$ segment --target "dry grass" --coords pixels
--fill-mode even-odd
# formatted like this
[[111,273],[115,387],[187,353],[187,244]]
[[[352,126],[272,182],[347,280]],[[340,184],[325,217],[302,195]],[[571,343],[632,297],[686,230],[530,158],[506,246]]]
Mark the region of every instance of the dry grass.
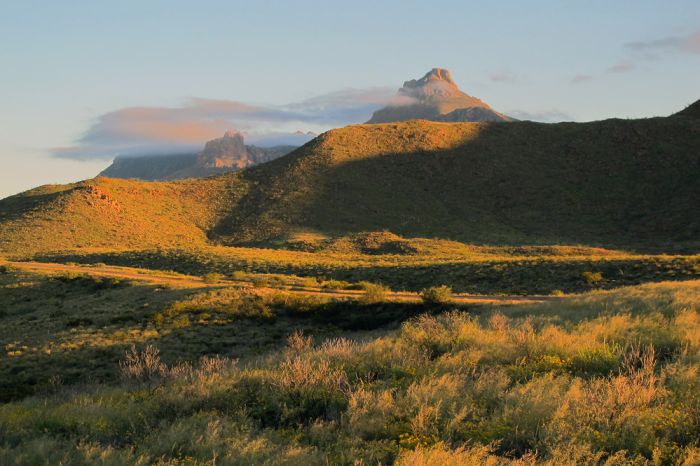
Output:
[[0,463],[27,463],[43,457],[66,465],[102,459],[106,463],[214,464],[329,464],[550,464],[692,464],[699,457],[696,434],[700,417],[700,340],[700,282],[655,284],[571,297],[561,302],[512,308],[496,308],[477,317],[461,312],[419,317],[403,324],[400,329],[369,334],[360,339],[310,337],[308,332],[289,332],[287,347],[241,365],[221,357],[169,364],[160,359],[155,348],[129,350],[122,363],[127,373],[137,375],[117,384],[68,388],[0,406]]

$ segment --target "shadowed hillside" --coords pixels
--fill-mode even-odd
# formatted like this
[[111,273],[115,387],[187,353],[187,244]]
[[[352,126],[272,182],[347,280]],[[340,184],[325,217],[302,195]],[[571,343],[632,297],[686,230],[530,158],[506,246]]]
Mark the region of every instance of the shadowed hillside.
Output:
[[637,120],[610,120],[588,123],[443,123],[422,121],[352,126],[328,132],[285,157],[237,173],[201,180],[159,183],[98,179],[60,187],[43,187],[0,201],[0,250],[40,250],[94,246],[126,247],[204,243],[207,238],[226,244],[266,242],[307,231],[335,237],[355,232],[388,230],[406,237],[440,238],[489,244],[519,244],[578,243],[657,250],[698,250],[700,233],[700,184],[696,183],[700,175],[700,121],[687,109],[672,117]]
[[252,241],[277,237],[299,228],[333,234],[387,229],[404,236],[437,237],[484,243],[584,243],[642,247],[698,246],[700,185],[696,182],[700,173],[700,120],[678,117],[641,120],[611,120],[582,124],[571,123],[549,124],[518,122],[506,125],[483,123],[438,123],[421,121],[393,124],[352,126],[329,132],[288,157],[243,173],[241,177],[258,186],[241,199],[240,205],[216,226],[215,231],[225,241]]

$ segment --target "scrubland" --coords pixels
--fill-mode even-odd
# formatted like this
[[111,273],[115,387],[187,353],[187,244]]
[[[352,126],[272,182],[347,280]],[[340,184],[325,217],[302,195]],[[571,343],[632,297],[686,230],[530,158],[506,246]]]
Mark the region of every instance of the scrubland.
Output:
[[[205,291],[170,289],[127,283],[92,283],[91,301],[86,301],[86,278],[47,278],[4,272],[3,295],[24,296],[22,286],[45,286],[41,307],[63,306],[91,313],[92,322],[73,322],[68,330],[47,329],[40,310],[35,311],[35,346],[46,332],[65,342],[86,342],[55,350],[80,373],[73,381],[54,377],[25,395],[0,405],[0,464],[510,464],[696,464],[700,459],[700,281],[666,282],[572,295],[555,302],[509,306],[412,305],[394,309],[390,319],[366,328],[356,324],[388,309],[389,303],[343,303],[329,313],[328,303],[306,301],[279,305],[280,296],[259,302],[231,290]],[[3,366],[11,360],[36,363],[31,350],[4,345]],[[7,323],[28,317],[20,298],[0,318]],[[88,361],[95,361],[108,354],[101,366],[102,377],[91,378]],[[95,334],[110,334],[109,327],[123,327],[124,337],[99,340]],[[126,308],[107,314],[117,302]],[[255,338],[273,334],[265,343]],[[68,315],[50,322],[65,322]]]

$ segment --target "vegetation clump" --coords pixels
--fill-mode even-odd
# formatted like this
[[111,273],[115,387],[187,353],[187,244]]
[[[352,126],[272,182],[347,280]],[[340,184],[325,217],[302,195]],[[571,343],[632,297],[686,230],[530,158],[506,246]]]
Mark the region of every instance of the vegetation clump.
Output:
[[361,281],[358,285],[364,292],[360,299],[361,302],[365,304],[372,304],[380,302],[384,300],[387,292],[391,291],[389,288],[381,284],[364,281]]
[[583,279],[586,283],[590,285],[594,285],[599,283],[603,281],[603,274],[600,272],[596,272],[586,271],[581,274],[581,275]]
[[420,295],[423,302],[429,305],[443,305],[453,303],[452,288],[443,284],[442,286],[435,286],[422,289]]
[[223,274],[215,272],[209,272],[202,277],[204,283],[211,284],[215,284],[220,282],[225,278]]

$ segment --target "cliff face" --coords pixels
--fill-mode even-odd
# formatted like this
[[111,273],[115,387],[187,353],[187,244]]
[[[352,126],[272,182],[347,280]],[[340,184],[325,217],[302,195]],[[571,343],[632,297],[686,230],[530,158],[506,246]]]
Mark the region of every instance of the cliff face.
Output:
[[247,167],[266,162],[291,152],[297,146],[278,146],[266,148],[245,145],[243,135],[233,131],[227,131],[222,138],[218,138],[207,142],[203,150],[198,154],[182,154],[147,156],[119,156],[115,158],[112,164],[98,175],[111,178],[139,179],[148,181],[167,180],[204,177],[243,169]]
[[441,68],[434,68],[421,78],[408,81],[397,91],[397,104],[393,104],[376,111],[367,123],[381,123],[403,121],[414,119],[422,119],[436,121],[461,122],[476,121],[513,121],[511,118],[494,110],[486,103],[461,91],[453,80],[449,71]]
[[197,157],[196,166],[203,168],[231,168],[242,169],[254,163],[251,159],[246,146],[245,146],[243,137],[240,133],[232,131],[227,131],[222,138],[215,139],[207,142],[203,150]]

